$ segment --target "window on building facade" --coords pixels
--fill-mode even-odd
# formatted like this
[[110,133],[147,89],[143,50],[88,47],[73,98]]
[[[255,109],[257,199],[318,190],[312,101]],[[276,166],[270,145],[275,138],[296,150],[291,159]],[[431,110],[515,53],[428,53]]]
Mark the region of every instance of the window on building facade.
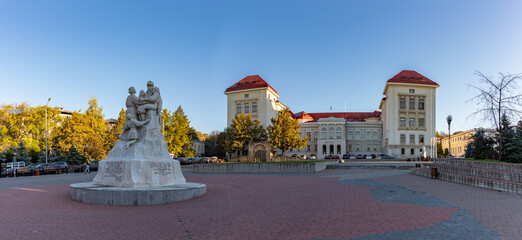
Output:
[[348,132],[347,135],[347,140],[352,140],[352,135],[353,133],[352,132]]
[[400,100],[400,107],[401,109],[405,109],[406,107],[406,99],[402,98]]
[[356,132],[355,135],[355,140],[360,140],[360,132]]
[[424,143],[424,135],[419,135],[419,143]]
[[325,126],[324,128],[323,126],[322,130],[321,134],[322,133],[321,137],[322,139],[326,139],[327,138],[327,134]]
[[414,118],[410,118],[409,121],[409,126],[413,126],[414,128],[415,124],[415,119]]
[[341,154],[341,146],[339,145],[337,145],[337,154]]
[[329,137],[330,139],[334,139],[334,128],[332,127],[330,127],[329,132]]
[[318,132],[314,132],[314,140],[317,140],[318,138]]
[[244,111],[245,113],[249,113],[250,111],[249,107],[249,103],[245,103],[244,106]]
[[418,109],[420,110],[424,110],[424,99],[419,99],[418,104]]
[[241,104],[237,104],[237,114],[240,114],[242,111],[242,105]]
[[249,94],[244,94],[244,98],[249,98]]
[[307,151],[310,151],[310,145],[307,145]]
[[337,139],[341,139],[342,137],[342,131],[340,127],[338,127],[337,130],[336,135]]
[[405,153],[405,149],[403,147],[401,150],[401,154],[404,155]]
[[409,109],[415,109],[415,99],[409,99]]
[[348,145],[348,149],[351,153],[352,149],[352,145],[350,145],[352,144]]
[[307,132],[306,135],[310,141],[311,138],[311,133],[309,132]]
[[323,145],[323,154],[326,154],[326,145]]
[[334,146],[332,145],[330,145],[330,150],[329,148],[330,151],[329,152],[330,154],[334,154]]
[[415,144],[415,135],[410,135],[410,144]]
[[356,150],[357,152],[361,150],[360,149],[359,145],[356,145]]
[[400,120],[400,126],[406,126],[406,118],[401,117]]
[[315,149],[315,153],[316,151],[317,153],[318,149],[317,145],[314,145]]
[[376,132],[373,133],[374,139],[373,140],[377,141],[378,139],[378,133]]
[[368,141],[372,140],[371,137],[372,137],[370,132],[366,132],[366,140]]
[[425,125],[425,119],[423,118],[419,118],[418,122],[419,126],[420,127],[424,127]]
[[252,113],[258,112],[257,111],[257,104],[258,103],[254,102],[252,104]]
[[409,89],[409,93],[415,93],[415,89]]
[[377,145],[374,145],[374,152],[377,152]]
[[405,138],[405,134],[401,134],[400,137],[400,141],[401,143],[405,143],[406,142]]
[[369,144],[367,147],[367,151],[370,152],[371,150],[371,148]]

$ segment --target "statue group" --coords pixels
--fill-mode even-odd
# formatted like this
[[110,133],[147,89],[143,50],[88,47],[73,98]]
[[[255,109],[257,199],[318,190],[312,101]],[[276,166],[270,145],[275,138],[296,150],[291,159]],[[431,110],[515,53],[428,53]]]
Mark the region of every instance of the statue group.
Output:
[[161,132],[161,118],[162,100],[159,88],[154,86],[154,82],[150,81],[147,84],[147,91],[141,91],[137,97],[135,87],[129,87],[129,95],[126,100],[125,104],[127,109],[125,123],[120,136],[120,141],[116,142],[112,150],[110,151],[105,160],[100,162],[99,170],[93,181],[97,184],[106,186],[129,187],[147,187],[168,186],[178,184],[184,184],[186,181],[182,174],[178,161],[172,160],[168,151],[164,136]]

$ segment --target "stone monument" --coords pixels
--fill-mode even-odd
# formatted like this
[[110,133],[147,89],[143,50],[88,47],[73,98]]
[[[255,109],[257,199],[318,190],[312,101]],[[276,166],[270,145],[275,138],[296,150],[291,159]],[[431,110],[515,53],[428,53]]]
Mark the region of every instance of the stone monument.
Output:
[[92,183],[71,184],[71,197],[75,200],[90,203],[108,205],[144,205],[157,204],[185,200],[203,195],[206,191],[206,185],[197,183],[187,183],[181,171],[179,161],[172,159],[167,149],[167,145],[161,132],[161,115],[162,101],[159,88],[155,87],[153,81],[148,81],[147,86],[147,92],[141,91],[139,97],[135,96],[136,91],[133,86],[129,88],[129,95],[126,101],[126,119],[120,138],[104,160],[99,162],[99,169]]

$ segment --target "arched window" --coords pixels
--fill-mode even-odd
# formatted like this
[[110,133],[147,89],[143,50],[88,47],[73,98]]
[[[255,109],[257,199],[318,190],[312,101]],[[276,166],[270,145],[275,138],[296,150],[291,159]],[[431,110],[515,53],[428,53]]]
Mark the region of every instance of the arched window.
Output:
[[237,104],[237,114],[239,114],[243,111],[241,111],[242,109],[242,105],[241,104]]
[[330,127],[329,132],[329,137],[330,139],[334,139],[334,128],[332,127]]
[[418,109],[420,110],[424,110],[424,99],[419,99],[418,102]]
[[402,98],[400,100],[400,107],[401,109],[405,109],[406,107],[406,99]]
[[330,145],[330,154],[334,154],[334,146],[332,145]]
[[327,137],[326,129],[324,126],[322,129],[322,133],[321,137],[322,139],[326,139]]
[[409,109],[415,109],[415,99],[411,98],[413,99],[409,99]]
[[327,149],[326,145],[323,145],[323,154],[326,154]]
[[414,128],[415,124],[415,118],[410,118],[409,121],[409,126],[413,126]]
[[341,145],[337,145],[337,154],[341,154]]
[[401,117],[400,120],[400,126],[406,126],[406,119],[403,117]]
[[337,130],[336,135],[337,139],[341,139],[342,135],[342,131],[340,127],[338,127]]

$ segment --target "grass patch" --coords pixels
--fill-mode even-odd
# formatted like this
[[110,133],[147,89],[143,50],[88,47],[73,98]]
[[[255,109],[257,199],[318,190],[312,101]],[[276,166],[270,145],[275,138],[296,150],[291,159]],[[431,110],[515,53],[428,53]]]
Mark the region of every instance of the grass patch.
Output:
[[327,161],[317,160],[311,160],[307,161],[289,161],[271,162],[273,161],[267,162],[269,161],[265,162],[226,162],[223,164],[254,164],[265,163],[269,164],[282,163],[314,163],[321,162],[325,162]]

